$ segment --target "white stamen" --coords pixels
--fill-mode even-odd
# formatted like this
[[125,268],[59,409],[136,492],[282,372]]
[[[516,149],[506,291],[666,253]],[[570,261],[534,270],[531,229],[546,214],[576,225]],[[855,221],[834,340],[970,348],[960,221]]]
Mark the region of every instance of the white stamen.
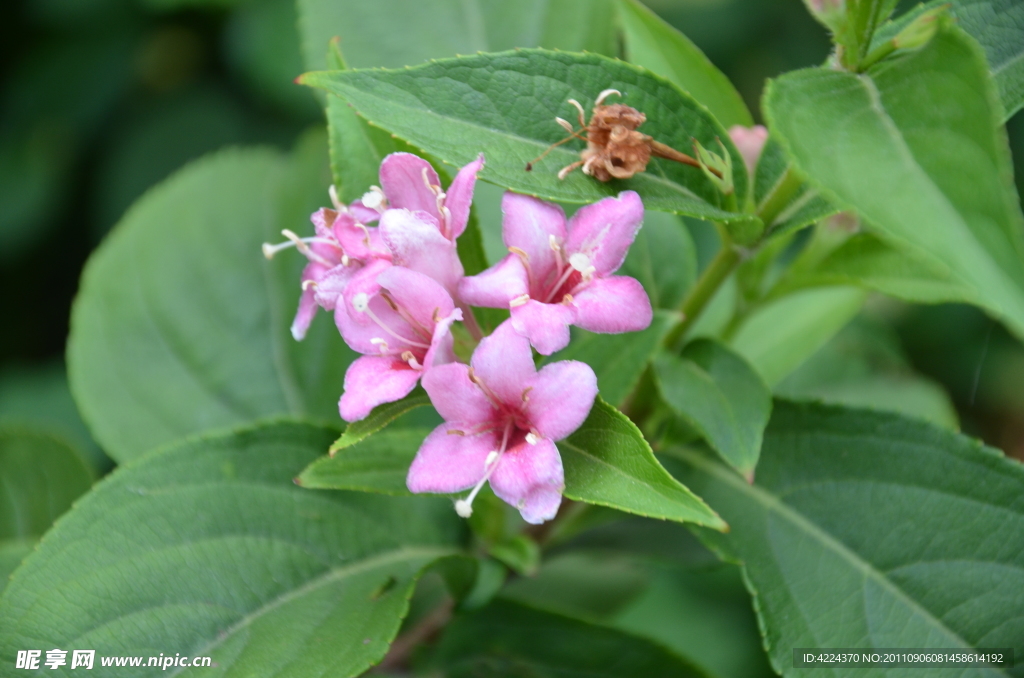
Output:
[[615,94],[621,97],[622,93],[615,89],[607,89],[600,92],[595,102],[595,105],[601,105],[605,98],[611,94]]
[[556,252],[560,252],[561,248],[560,244],[559,244],[555,235],[549,233],[549,245],[550,249]]
[[413,346],[429,350],[431,345],[402,336],[382,322],[373,310],[369,308],[369,298],[366,293],[360,292],[353,296],[351,303],[353,308],[360,313],[365,313],[384,331],[392,336],[404,345]]
[[352,302],[353,308],[358,312],[366,312],[368,309],[368,305],[369,299],[367,293],[359,293],[353,296]]
[[302,281],[301,287],[304,292],[310,288],[314,288],[314,289],[318,287],[317,281],[309,279],[311,280],[306,280]]
[[525,436],[526,442],[531,445],[536,445],[539,439],[531,432]]
[[386,341],[382,338],[371,338],[370,343],[378,347],[381,355],[387,355],[389,352],[389,347]]
[[340,201],[337,192],[336,188],[333,184],[330,185],[328,190],[331,201],[336,211],[343,213],[347,213],[349,208]]
[[422,366],[417,360],[411,351],[406,351],[401,354],[402,360],[408,363],[410,367],[416,370],[422,370]]
[[485,460],[485,468],[490,467],[493,463],[498,457],[499,455],[497,451],[491,450]]
[[483,486],[489,479],[497,465],[497,461],[505,450],[508,442],[509,435],[514,425],[510,421],[505,428],[501,449],[490,451],[485,460],[485,473],[466,498],[456,501],[455,506],[455,510],[460,517],[467,518],[472,515],[472,503]]
[[465,500],[461,499],[455,502],[455,510],[458,515],[463,518],[469,518],[472,514],[472,508],[471,504]]
[[576,100],[571,98],[567,101],[576,108],[579,114],[580,119],[583,120],[585,117],[585,112],[581,104]]
[[555,119],[558,124],[571,134],[575,131],[571,123],[560,117],[556,117]]
[[440,186],[431,184],[430,181],[427,167],[422,168],[422,175],[424,183],[428,189],[436,195],[441,194]]
[[524,294],[509,301],[509,305],[510,309],[513,308],[524,305],[530,301],[530,294]]
[[585,254],[579,252],[572,254],[569,258],[569,263],[572,268],[581,273],[585,277],[592,274],[596,270],[589,257]]
[[289,229],[284,229],[280,232],[292,242],[297,249],[305,256],[312,261],[319,263],[328,267],[333,267],[332,263],[314,252],[307,244],[307,240],[315,241],[319,239],[312,238],[306,239],[302,239]]
[[276,245],[272,245],[269,243],[262,243],[262,252],[266,259],[271,260],[278,251],[294,246],[294,243],[288,242],[284,242]]
[[369,191],[364,194],[361,199],[362,204],[368,208],[380,211],[385,198],[383,190],[376,186],[371,186]]

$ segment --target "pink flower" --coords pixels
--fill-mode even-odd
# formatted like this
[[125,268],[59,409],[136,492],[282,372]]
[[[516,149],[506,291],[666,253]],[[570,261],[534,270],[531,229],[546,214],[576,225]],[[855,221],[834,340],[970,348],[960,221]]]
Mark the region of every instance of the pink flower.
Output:
[[481,153],[477,159],[461,168],[446,192],[442,191],[437,173],[427,160],[410,153],[393,153],[384,158],[381,164],[379,176],[382,190],[389,208],[405,209],[414,212],[423,212],[434,220],[440,233],[452,243],[464,232],[468,221],[477,174],[484,166],[484,157]]
[[756,125],[750,128],[740,125],[735,125],[729,128],[729,135],[743,158],[749,174],[753,174],[768,136],[768,131],[763,125]]
[[350,281],[346,294],[357,287],[352,299],[353,314],[340,305],[335,311],[336,323],[345,341],[352,349],[364,354],[350,365],[345,377],[344,392],[338,405],[342,419],[351,422],[364,418],[379,404],[399,400],[413,390],[420,378],[437,365],[454,361],[453,340],[449,330],[452,323],[462,318],[462,313],[439,283],[420,273],[385,262],[375,262],[362,270],[368,273],[377,270],[376,275],[363,275],[360,280]]
[[636,192],[627,191],[579,209],[568,224],[560,207],[528,196],[506,193],[503,199],[503,237],[510,254],[497,264],[479,275],[464,278],[459,285],[459,297],[470,305],[511,309],[511,322],[516,331],[527,338],[540,353],[548,355],[568,345],[570,324],[597,333],[617,333],[642,330],[652,321],[651,303],[641,284],[633,278],[612,275],[621,265],[642,223],[643,205]]
[[529,342],[505,322],[479,344],[472,357],[470,366],[456,363],[435,366],[424,376],[423,384],[434,406],[446,421],[425,439],[410,469],[406,484],[412,492],[454,493],[473,488],[467,498],[456,503],[456,511],[465,518],[472,513],[472,500],[488,480],[497,497],[518,508],[527,522],[537,524],[556,516],[564,486],[563,468],[555,442],[571,434],[585,421],[597,394],[597,378],[590,367],[578,361],[559,361],[536,370]]

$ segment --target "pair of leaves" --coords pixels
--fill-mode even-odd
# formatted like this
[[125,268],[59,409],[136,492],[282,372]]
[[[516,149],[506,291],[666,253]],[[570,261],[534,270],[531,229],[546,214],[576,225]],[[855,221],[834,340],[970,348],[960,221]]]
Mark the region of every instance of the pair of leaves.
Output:
[[304,424],[281,422],[177,444],[114,472],[62,520],[15,576],[0,602],[0,659],[12,666],[19,648],[89,648],[101,655],[155,656],[160,653],[212,656],[221,673],[240,672],[255,675],[357,675],[383,657],[408,607],[408,598],[420,572],[436,560],[459,553],[464,529],[446,501],[434,498],[387,498],[364,494],[312,492],[295,487],[290,479],[324,450],[336,432]]
[[[932,294],[938,289],[956,290],[951,299],[975,303],[1003,321],[1018,337],[1024,335],[1024,223],[1015,189],[1005,136],[999,128],[1002,112],[982,53],[969,37],[953,26],[943,25],[929,45],[915,52],[885,59],[863,75],[814,69],[787,74],[770,85],[764,102],[771,128],[800,169],[837,204],[854,208],[878,237],[923,264],[916,268],[934,272],[925,279]],[[894,269],[884,291],[915,299],[917,285],[901,286],[900,258],[890,257]]]
[[[760,616],[773,666],[784,675],[795,675],[791,662],[793,647],[1012,647],[1021,652],[1024,624],[1018,612],[1024,605],[1024,553],[1013,536],[1024,531],[1024,467],[997,451],[933,426],[892,415],[780,401],[775,404],[754,486],[703,453],[678,449],[670,453],[685,462],[669,468],[720,510],[732,528],[728,534],[701,532],[706,542],[725,557],[742,564]],[[1019,670],[992,675],[1020,675]]]

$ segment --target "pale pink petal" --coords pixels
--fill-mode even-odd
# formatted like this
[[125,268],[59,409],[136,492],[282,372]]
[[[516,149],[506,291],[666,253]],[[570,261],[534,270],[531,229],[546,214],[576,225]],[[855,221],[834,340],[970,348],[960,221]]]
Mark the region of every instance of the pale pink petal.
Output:
[[496,411],[479,387],[472,383],[468,376],[468,366],[460,363],[450,363],[434,366],[423,375],[423,385],[433,405],[440,415],[454,426],[462,425],[467,428],[487,422],[496,416]]
[[393,265],[385,259],[376,259],[356,270],[343,288],[344,305],[348,311],[350,317],[360,324],[366,325],[371,322],[368,316],[356,312],[353,305],[354,299],[359,295],[365,295],[368,299],[375,297],[381,288],[377,280],[379,275]]
[[462,309],[454,309],[449,316],[441,318],[436,324],[430,346],[423,359],[424,372],[428,371],[433,367],[455,362],[456,358],[453,348],[454,340],[449,328],[456,321],[462,319]]
[[642,224],[644,211],[642,202],[638,194],[632,191],[624,191],[614,198],[606,198],[578,210],[570,222],[566,250],[568,254],[582,253],[588,257],[598,276],[606,276],[618,270],[624,261],[627,252]]
[[729,135],[744,160],[748,173],[753,174],[768,136],[768,131],[764,126],[758,125],[748,128],[741,125],[735,125],[729,128]]
[[[335,310],[335,322],[344,340],[353,350],[368,355],[388,354],[397,355],[406,350],[410,350],[421,358],[428,348],[426,338],[413,331],[410,325],[378,295],[369,300],[368,307],[377,320],[373,319],[369,313],[363,313],[338,305]],[[382,350],[386,343],[387,351]]]
[[343,214],[338,217],[333,226],[333,235],[341,245],[346,255],[353,259],[360,260],[367,260],[375,258],[391,259],[391,253],[384,244],[377,227],[368,227],[357,222],[353,216]]
[[539,288],[546,282],[552,282],[558,268],[556,256],[551,246],[551,236],[560,245],[565,242],[567,236],[565,215],[560,206],[528,196],[506,192],[502,200],[503,222],[503,239],[506,246],[518,248],[526,253],[532,278],[535,282],[533,292],[539,294]]
[[510,254],[495,265],[477,275],[463,278],[459,283],[458,290],[459,297],[466,303],[473,306],[508,309],[510,301],[529,293],[529,284],[526,271],[518,256]]
[[349,422],[357,421],[365,418],[378,405],[399,400],[409,394],[415,387],[420,377],[420,372],[411,368],[408,364],[394,358],[378,356],[363,356],[352,363],[347,370],[344,381],[344,392],[339,402],[340,417]]
[[439,283],[424,274],[399,266],[392,266],[377,276],[377,283],[386,290],[402,310],[416,323],[426,330],[432,331],[436,320],[450,315],[455,307],[450,295]]
[[545,366],[538,373],[533,383],[525,409],[526,417],[541,435],[555,441],[565,438],[580,427],[589,413],[598,392],[597,378],[590,366],[579,361],[558,361]]
[[303,291],[300,298],[297,312],[290,329],[292,335],[295,340],[299,341],[303,340],[314,317],[318,309],[318,305],[314,297],[314,290],[310,288]]
[[310,216],[310,220],[314,226],[315,233],[319,237],[332,237],[332,225],[338,215],[337,211],[327,208],[321,208],[315,212]]
[[455,244],[448,240],[439,232],[437,220],[424,212],[412,212],[401,209],[390,209],[382,216],[380,229],[385,242],[392,252],[395,263],[424,274],[436,280],[453,295],[457,293],[457,286],[464,272]]
[[475,485],[485,475],[485,464],[488,454],[495,449],[496,439],[492,432],[469,436],[452,435],[448,431],[453,429],[450,424],[445,423],[436,428],[423,442],[410,468],[407,478],[407,487],[411,492],[452,493],[463,491]]
[[564,472],[557,448],[551,440],[542,437],[533,445],[524,441],[502,454],[490,478],[491,487],[498,497],[519,509],[525,521],[532,524],[538,524],[555,517],[561,500],[561,494],[564,489]]
[[624,276],[614,276],[592,281],[586,288],[575,295],[573,304],[576,308],[576,325],[589,331],[600,333],[618,333],[638,331],[645,329],[650,325],[653,315],[651,304],[646,292],[640,283],[632,278]]
[[501,324],[493,333],[482,340],[475,350],[471,358],[471,365],[477,378],[495,395],[500,402],[517,406],[521,404],[523,392],[530,384],[536,372],[529,341],[515,330],[507,320]]
[[352,203],[348,206],[351,214],[359,223],[366,224],[372,223],[378,221],[380,217],[380,213],[375,209],[364,206],[361,200]]
[[428,185],[440,187],[440,181],[436,172],[426,160],[410,153],[393,153],[384,158],[380,167],[380,177],[381,187],[391,208],[407,209],[411,211],[424,211],[439,221],[440,217],[437,204],[437,196]]
[[468,221],[477,174],[484,167],[484,156],[482,152],[475,160],[460,169],[458,173],[447,190],[444,205],[449,210],[448,238],[453,241],[463,233]]
[[[358,271],[357,267],[338,265],[324,272],[320,273],[313,279],[317,284],[312,290],[316,303],[328,311],[334,311],[337,301],[342,295],[349,282]],[[307,269],[317,266],[322,269],[318,264],[310,264]],[[303,280],[307,279],[304,273]]]
[[569,326],[574,322],[576,313],[574,309],[563,304],[544,304],[533,299],[523,304],[511,308],[511,322],[516,331],[523,336],[543,355],[549,355],[567,346],[570,340]]

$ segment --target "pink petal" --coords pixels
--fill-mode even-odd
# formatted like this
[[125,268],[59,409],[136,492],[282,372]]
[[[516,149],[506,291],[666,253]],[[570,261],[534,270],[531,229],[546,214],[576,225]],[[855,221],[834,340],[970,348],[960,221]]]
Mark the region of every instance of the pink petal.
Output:
[[502,200],[503,222],[503,239],[506,246],[519,248],[527,254],[532,278],[536,283],[533,290],[536,294],[539,288],[546,282],[553,282],[553,276],[557,275],[557,261],[550,242],[552,235],[559,244],[565,243],[567,236],[565,215],[561,207],[532,197],[506,192]]
[[510,254],[495,265],[477,275],[463,278],[459,283],[458,290],[459,297],[466,303],[474,306],[496,308],[508,308],[510,300],[529,293],[529,285],[526,271],[518,256]]
[[303,340],[314,317],[318,309],[318,306],[314,297],[314,290],[310,288],[303,291],[300,298],[297,312],[290,329],[292,335],[295,340],[299,341]]
[[364,206],[361,200],[353,202],[349,206],[349,211],[358,223],[367,224],[379,221],[380,214],[377,210]]
[[423,375],[423,385],[434,407],[443,418],[454,426],[464,426],[468,428],[489,422],[496,416],[496,411],[479,387],[472,383],[468,376],[468,366],[458,363],[449,363],[432,367]]
[[482,340],[475,350],[471,358],[471,366],[476,375],[500,402],[517,406],[521,405],[523,393],[533,380],[536,372],[529,341],[515,330],[507,320],[501,324],[493,333]]
[[386,290],[403,311],[424,329],[432,332],[437,319],[449,316],[455,307],[450,295],[439,283],[424,274],[399,266],[392,266],[377,276],[377,283]]
[[391,259],[391,254],[383,242],[377,227],[368,227],[357,222],[353,215],[343,215],[338,217],[333,226],[333,235],[341,245],[345,252],[351,259],[364,260],[379,258]]
[[576,361],[559,361],[547,365],[539,371],[533,383],[525,409],[525,413],[528,419],[541,435],[555,441],[565,438],[580,427],[588,415],[598,392],[597,377],[588,364]]
[[427,349],[416,344],[426,344],[426,338],[415,332],[407,322],[379,295],[371,298],[368,303],[369,309],[388,330],[382,327],[366,313],[361,313],[352,309],[347,309],[342,305],[338,305],[335,310],[335,322],[344,340],[353,350],[368,355],[380,355],[382,347],[378,340],[383,340],[387,345],[389,355],[397,355],[406,350],[410,350],[418,357],[422,357]]
[[598,276],[607,276],[620,268],[642,224],[644,211],[642,202],[638,194],[632,191],[624,191],[615,198],[606,198],[578,210],[570,222],[566,250],[570,256],[575,253],[582,253],[588,257]]
[[410,153],[393,153],[384,158],[380,167],[380,177],[381,187],[391,208],[407,209],[411,211],[423,211],[433,216],[435,220],[440,220],[437,204],[437,197],[427,184],[440,188],[440,181],[436,172],[426,160]]
[[448,240],[439,232],[437,220],[424,212],[412,212],[401,209],[390,209],[382,216],[380,229],[385,242],[393,253],[393,259],[395,263],[427,275],[437,281],[452,294],[456,294],[458,283],[464,272],[455,244]]
[[592,281],[586,288],[575,295],[574,302],[576,309],[576,325],[589,331],[600,333],[618,333],[638,331],[648,328],[652,320],[652,307],[646,292],[640,283],[633,278],[622,276],[613,276]]
[[363,356],[352,363],[347,370],[344,381],[344,391],[339,403],[340,417],[349,422],[357,421],[364,418],[379,404],[400,400],[414,389],[420,377],[420,372],[409,367],[407,363],[390,357],[374,356]]
[[453,493],[465,490],[475,485],[484,476],[486,458],[498,442],[493,432],[462,436],[447,433],[453,427],[446,423],[436,428],[423,442],[410,468],[407,478],[407,487],[411,492]]
[[463,233],[468,221],[477,174],[484,167],[484,156],[482,152],[477,159],[460,169],[458,173],[447,190],[444,205],[449,210],[448,238],[453,241]]
[[[335,309],[338,300],[343,294],[347,286],[353,277],[358,271],[357,267],[338,265],[312,278],[318,284],[312,289],[316,303],[326,310],[331,311]],[[316,264],[309,264],[307,270],[314,266],[320,266]],[[304,272],[303,279],[307,279]]]
[[539,524],[554,517],[559,507],[564,486],[564,472],[557,448],[551,440],[541,437],[534,446],[523,442],[502,454],[490,478],[491,487],[498,497],[519,509],[525,521],[532,524]]
[[544,304],[533,299],[524,304],[513,307],[511,311],[511,323],[517,332],[527,338],[537,351],[543,355],[549,355],[567,346],[570,340],[569,326],[575,321],[575,310],[564,304]]
[[310,220],[314,226],[314,229],[317,236],[327,238],[332,237],[331,227],[338,215],[337,211],[327,208],[321,208],[315,212],[310,216]]
[[376,259],[356,270],[343,288],[344,305],[350,317],[358,323],[364,325],[371,323],[370,318],[364,314],[356,312],[353,305],[353,301],[357,295],[364,294],[368,298],[373,299],[382,288],[377,281],[378,276],[393,265],[385,259]]
[[436,323],[430,346],[423,359],[423,365],[425,373],[434,367],[455,362],[456,358],[453,348],[454,340],[449,328],[456,321],[462,319],[462,309],[454,309],[449,316],[442,318]]
[[764,126],[758,125],[748,128],[741,125],[735,125],[729,128],[729,135],[743,158],[749,174],[753,174],[768,136],[768,131]]

